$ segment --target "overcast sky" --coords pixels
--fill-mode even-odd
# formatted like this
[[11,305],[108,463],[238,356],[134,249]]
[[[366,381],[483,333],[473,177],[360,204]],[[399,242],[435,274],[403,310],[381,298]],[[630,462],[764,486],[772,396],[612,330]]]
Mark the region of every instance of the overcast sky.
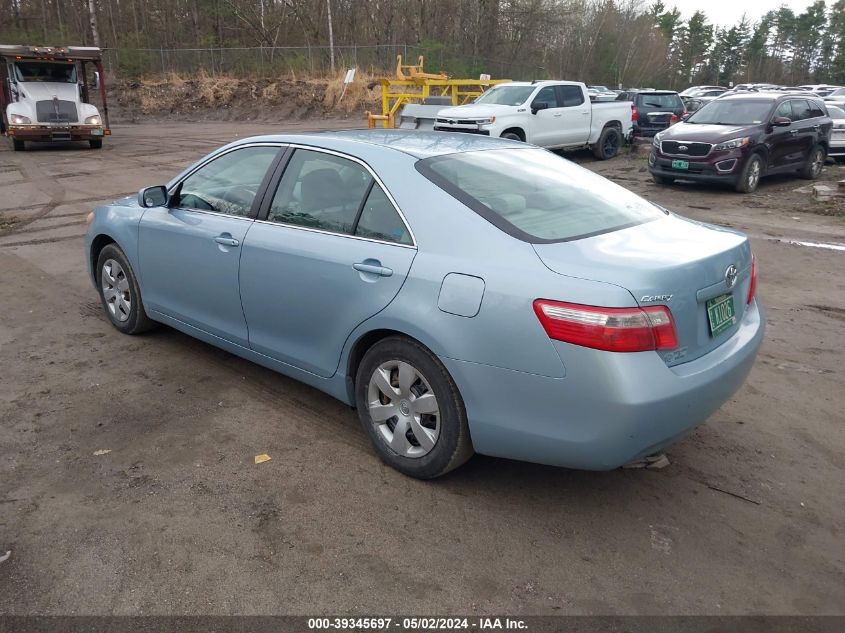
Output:
[[[676,6],[682,13],[683,17],[687,19],[697,10],[704,11],[712,23],[722,26],[730,26],[738,22],[744,12],[752,23],[757,21],[766,12],[777,8],[781,5],[787,5],[797,13],[803,12],[811,4],[812,0],[706,0],[663,0],[667,7]],[[827,0],[828,9],[832,5],[833,0]]]

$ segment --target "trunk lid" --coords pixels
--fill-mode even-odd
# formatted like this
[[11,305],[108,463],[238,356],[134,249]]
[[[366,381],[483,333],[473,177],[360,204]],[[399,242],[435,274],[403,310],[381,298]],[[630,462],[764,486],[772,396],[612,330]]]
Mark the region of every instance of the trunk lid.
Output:
[[[679,343],[678,349],[659,353],[668,366],[693,360],[711,351],[730,338],[737,329],[746,309],[746,299],[750,284],[751,252],[747,238],[739,233],[671,215],[665,218],[628,228],[574,241],[533,245],[537,255],[549,269],[563,275],[614,284],[627,289],[639,306],[667,305],[674,319]],[[707,301],[727,294],[732,296],[735,318],[733,324],[715,335],[711,334],[707,308]],[[735,266],[738,274],[733,285],[729,287],[726,274],[730,266]],[[567,297],[547,297],[551,299],[566,301]]]

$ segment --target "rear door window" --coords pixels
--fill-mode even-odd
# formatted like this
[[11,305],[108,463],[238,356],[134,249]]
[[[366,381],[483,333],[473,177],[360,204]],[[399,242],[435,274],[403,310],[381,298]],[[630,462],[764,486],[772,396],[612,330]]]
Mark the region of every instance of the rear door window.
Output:
[[812,118],[812,111],[809,102],[805,100],[792,100],[794,117],[793,120],[798,121]]
[[556,87],[558,92],[557,96],[559,103],[561,103],[562,107],[571,107],[580,105],[584,103],[583,93],[580,87],[571,85],[561,85]]
[[821,107],[817,102],[813,101],[808,101],[809,107],[810,118],[823,117],[824,113]]

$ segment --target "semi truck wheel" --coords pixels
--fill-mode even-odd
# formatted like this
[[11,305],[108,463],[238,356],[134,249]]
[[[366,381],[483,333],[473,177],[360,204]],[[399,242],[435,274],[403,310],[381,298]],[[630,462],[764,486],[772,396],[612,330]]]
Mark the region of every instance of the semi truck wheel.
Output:
[[22,140],[16,139],[12,139],[12,143],[14,151],[24,151],[25,149],[25,142]]
[[101,139],[91,139],[90,141],[89,139],[90,148],[93,149],[101,149],[103,145],[103,140]]

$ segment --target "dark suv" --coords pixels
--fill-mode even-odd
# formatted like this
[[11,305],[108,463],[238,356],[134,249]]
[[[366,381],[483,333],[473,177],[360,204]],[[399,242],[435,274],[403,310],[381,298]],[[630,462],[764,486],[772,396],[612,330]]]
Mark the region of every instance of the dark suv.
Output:
[[672,91],[648,90],[629,90],[618,94],[616,101],[632,101],[632,109],[633,133],[636,136],[651,136],[675,123],[686,114],[685,106],[679,94]]
[[815,179],[821,171],[829,145],[832,123],[821,100],[811,96],[776,93],[744,93],[724,96],[710,102],[681,122],[655,136],[649,160],[649,168],[653,178],[658,184],[668,184],[678,179],[728,183],[741,192],[750,192],[756,189],[761,177],[775,173],[799,172],[803,178]]

